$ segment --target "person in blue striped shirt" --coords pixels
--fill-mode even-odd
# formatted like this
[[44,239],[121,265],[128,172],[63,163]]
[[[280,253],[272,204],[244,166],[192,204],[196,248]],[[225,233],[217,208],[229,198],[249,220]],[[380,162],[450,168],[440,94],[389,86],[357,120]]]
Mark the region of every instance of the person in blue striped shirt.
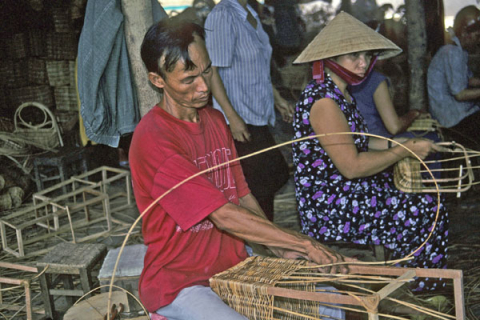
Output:
[[[293,115],[293,104],[289,104],[279,93],[272,84],[270,72],[270,63],[272,51],[268,36],[263,29],[259,18],[254,9],[247,4],[247,0],[223,0],[214,7],[207,18],[205,24],[207,50],[210,56],[213,68],[212,89],[214,107],[223,112],[232,132],[239,157],[271,146],[276,144],[268,126],[275,124],[275,106],[285,122],[291,122]],[[275,149],[241,161],[243,170],[248,184],[269,219],[273,222],[273,202],[275,193],[285,184],[289,177],[287,164],[279,149]]]

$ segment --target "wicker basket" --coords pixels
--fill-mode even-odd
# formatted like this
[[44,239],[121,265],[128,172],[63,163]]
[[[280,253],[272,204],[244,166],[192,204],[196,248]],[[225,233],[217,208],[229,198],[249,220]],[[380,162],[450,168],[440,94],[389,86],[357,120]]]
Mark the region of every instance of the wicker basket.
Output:
[[37,57],[44,57],[46,54],[46,35],[44,32],[37,30],[30,30],[28,34],[28,40],[29,46],[30,56]]
[[[282,309],[308,316],[316,320],[319,316],[319,309],[320,303],[313,301],[304,301],[297,299],[292,299],[281,297],[275,297],[269,294],[268,290],[274,287],[283,288],[314,293],[316,290],[315,283],[306,281],[293,284],[291,283],[281,283],[286,279],[293,275],[301,269],[304,276],[317,272],[313,269],[304,268],[308,261],[283,259],[264,257],[252,257],[225,271],[216,275],[210,279],[210,286],[222,299],[238,312],[250,319],[260,319],[264,320],[279,319],[295,319],[293,318],[286,318],[274,309]],[[297,319],[306,319],[298,317]]]
[[28,56],[28,40],[26,34],[22,33],[17,33],[19,34],[15,34],[8,40],[6,42],[7,55],[11,58],[14,59],[20,59],[24,58]]
[[71,85],[70,80],[71,82],[71,73],[70,75],[71,69],[70,64],[75,62],[71,61],[64,60],[62,61],[46,61],[46,67],[48,76],[49,84],[52,86],[57,87]]
[[[63,146],[63,142],[59,128],[55,117],[47,107],[37,102],[26,102],[18,107],[15,113],[14,120],[14,127],[15,125],[14,133],[20,136],[34,146],[47,150],[53,149],[59,146]],[[30,107],[33,107],[40,110],[44,116],[43,121],[37,124],[31,124],[25,120],[25,110]]]
[[468,151],[464,147],[459,144],[453,143],[439,143],[439,145],[451,148],[452,153],[448,154],[444,154],[443,160],[425,161],[427,165],[434,162],[442,164],[442,169],[437,169],[442,172],[442,177],[435,179],[429,176],[425,177],[421,175],[429,173],[416,158],[407,157],[401,160],[394,165],[394,183],[397,188],[403,192],[416,193],[433,193],[437,191],[434,181],[436,182],[440,191],[444,193],[458,193],[467,191],[471,187],[474,180],[474,176]]
[[53,107],[55,104],[52,89],[49,85],[38,85],[36,86],[30,86],[19,88],[13,88],[9,90],[9,97],[11,106],[17,106],[30,101],[36,101],[48,107]]
[[78,44],[77,39],[77,35],[74,33],[57,33],[48,33],[46,41],[46,48],[47,58],[53,60],[75,60],[77,55]]
[[57,110],[68,111],[74,111],[78,110],[77,94],[74,86],[63,86],[61,87],[55,87],[54,91],[56,106]]
[[412,133],[416,136],[423,136],[429,133],[430,132],[436,132],[441,139],[443,141],[443,137],[441,131],[441,127],[437,120],[433,119],[428,115],[424,117],[414,120],[413,122],[407,130],[407,131]]
[[56,110],[55,115],[57,119],[58,124],[61,128],[63,133],[66,133],[72,130],[78,122],[79,120],[79,115],[78,111],[65,111]]
[[58,7],[54,7],[53,9],[52,7],[52,17],[54,25],[55,32],[61,33],[70,32],[72,31],[72,27],[70,21],[70,17],[69,8]]
[[12,120],[8,118],[4,117],[0,117],[0,132],[13,132],[14,128],[14,125]]
[[40,59],[36,58],[31,58],[27,60],[28,72],[28,80],[30,84],[35,84],[40,85],[47,84],[48,82],[47,76],[47,72],[45,60]]
[[[321,273],[318,269],[318,265],[309,265],[308,261],[256,256],[249,258],[235,266],[210,278],[210,286],[225,303],[249,319],[264,320],[307,320],[332,318],[320,315],[319,306],[329,305],[334,307],[368,314],[368,319],[379,319],[378,308],[380,302],[415,277],[422,278],[432,278],[452,279],[453,283],[456,319],[464,319],[463,282],[462,270],[415,268],[365,266],[359,265],[349,265],[348,273],[339,273],[331,274]],[[364,283],[372,284],[378,291],[361,288]],[[403,301],[391,301],[390,305],[392,309],[397,307]],[[334,284],[338,289],[323,286],[327,283]],[[422,313],[433,315],[429,311],[423,308]]]
[[20,60],[6,60],[2,61],[0,68],[0,72],[2,80],[0,80],[0,84],[9,87],[22,87],[28,84],[28,68],[27,61],[24,59]]

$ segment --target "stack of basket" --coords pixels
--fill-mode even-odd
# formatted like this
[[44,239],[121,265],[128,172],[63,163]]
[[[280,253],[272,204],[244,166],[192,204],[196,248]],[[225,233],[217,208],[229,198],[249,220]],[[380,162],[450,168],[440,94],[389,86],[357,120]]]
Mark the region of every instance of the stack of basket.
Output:
[[51,23],[47,21],[43,24],[44,29],[31,27],[30,30],[22,30],[4,37],[1,41],[4,49],[0,63],[0,107],[2,114],[12,116],[16,108],[26,102],[37,102],[48,107],[53,113],[62,113],[61,118],[67,122],[78,116],[76,112],[77,108],[77,103],[75,87],[75,74],[74,70],[80,30],[76,30],[73,26],[69,7],[60,2],[53,7],[49,7],[48,17]]

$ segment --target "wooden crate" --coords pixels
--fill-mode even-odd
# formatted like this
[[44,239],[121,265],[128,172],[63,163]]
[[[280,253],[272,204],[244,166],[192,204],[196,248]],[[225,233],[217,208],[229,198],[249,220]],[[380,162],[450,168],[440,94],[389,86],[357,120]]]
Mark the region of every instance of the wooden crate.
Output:
[[[111,228],[110,204],[108,196],[106,194],[88,187],[84,187],[55,198],[39,202],[37,197],[37,203],[17,211],[0,219],[0,229],[3,249],[7,252],[17,257],[23,257],[28,254],[29,255],[42,254],[39,252],[26,252],[30,244],[47,239],[54,236],[61,236],[65,239],[74,243],[81,242],[98,237],[100,233],[108,232]],[[105,227],[106,231],[104,231],[80,238],[76,236],[75,231],[80,228],[94,224],[98,226],[100,222],[105,222]],[[42,253],[46,252],[49,249],[44,249]]]

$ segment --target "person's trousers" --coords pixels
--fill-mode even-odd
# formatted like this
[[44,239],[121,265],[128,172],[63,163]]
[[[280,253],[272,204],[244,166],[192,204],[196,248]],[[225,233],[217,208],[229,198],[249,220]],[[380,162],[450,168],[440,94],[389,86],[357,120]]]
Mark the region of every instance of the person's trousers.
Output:
[[[289,169],[284,157],[279,149],[278,148],[241,160],[242,169],[250,189],[270,221],[273,221],[274,205],[274,198],[275,194],[287,181],[289,177]],[[235,145],[239,156],[244,156],[269,147],[277,145],[270,131],[268,126],[259,126],[247,125],[251,136],[251,141],[247,142],[241,142],[235,141]]]
[[[208,287],[198,285],[183,289],[178,295],[172,303],[157,310],[156,313],[170,320],[248,320],[246,317],[238,313],[221,300],[219,296]],[[321,318],[330,319],[345,319],[345,312],[332,306],[320,306],[319,311]],[[321,287],[321,289],[332,290],[336,289],[332,287]]]

